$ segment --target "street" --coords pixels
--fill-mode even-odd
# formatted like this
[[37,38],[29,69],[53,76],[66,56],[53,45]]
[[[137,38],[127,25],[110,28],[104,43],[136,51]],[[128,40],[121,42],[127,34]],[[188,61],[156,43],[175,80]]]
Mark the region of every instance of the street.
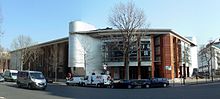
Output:
[[197,85],[176,87],[160,88],[140,89],[139,88],[135,89],[118,89],[102,88],[82,87],[70,86],[54,84],[49,84],[46,90],[45,91],[39,90],[31,90],[23,88],[17,88],[15,84],[16,83],[7,82],[3,83],[0,83],[0,97],[4,97],[7,99],[216,99],[220,97],[219,91],[220,87],[220,84]]

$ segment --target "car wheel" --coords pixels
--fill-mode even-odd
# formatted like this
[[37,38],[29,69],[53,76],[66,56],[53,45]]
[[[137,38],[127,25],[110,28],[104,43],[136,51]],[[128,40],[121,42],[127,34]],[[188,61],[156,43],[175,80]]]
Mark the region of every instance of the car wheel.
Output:
[[71,84],[67,83],[65,84],[69,86]]
[[42,89],[42,90],[46,90],[46,87],[45,87],[43,88]]
[[32,89],[33,88],[31,84],[28,84],[28,89]]
[[130,85],[127,86],[128,90],[129,89],[133,87]]
[[150,86],[151,85],[147,84],[146,83],[145,88],[149,88]]
[[17,83],[17,87],[20,88],[21,86],[21,85],[18,81]]
[[116,87],[113,85],[111,85],[112,90],[114,88]]
[[167,84],[163,84],[163,87],[167,87]]
[[85,85],[85,83],[82,83],[83,88]]
[[101,87],[100,86],[100,84],[97,84],[97,88]]

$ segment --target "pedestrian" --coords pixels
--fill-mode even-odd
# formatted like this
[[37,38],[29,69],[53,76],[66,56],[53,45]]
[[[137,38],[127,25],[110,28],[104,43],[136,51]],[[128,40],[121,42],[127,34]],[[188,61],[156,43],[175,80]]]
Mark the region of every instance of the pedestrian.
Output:
[[72,78],[72,73],[70,71],[67,75],[66,79],[69,80]]

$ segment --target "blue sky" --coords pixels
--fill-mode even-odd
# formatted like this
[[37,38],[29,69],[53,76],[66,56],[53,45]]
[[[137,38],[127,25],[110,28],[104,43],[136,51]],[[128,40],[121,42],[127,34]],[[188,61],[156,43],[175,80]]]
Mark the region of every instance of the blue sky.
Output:
[[[126,2],[129,0],[0,0],[1,12],[3,18],[2,29],[4,33],[0,38],[0,44],[4,47],[10,49],[10,46],[13,39],[21,34],[29,36],[36,42],[44,42],[68,36],[68,22],[75,20],[80,20],[94,25],[98,28],[112,27],[108,23],[108,15],[110,15],[111,9],[116,4],[120,2]],[[213,39],[220,37],[220,12],[220,0],[134,0],[136,6],[144,10],[151,28],[165,28],[172,29],[178,33],[183,36],[194,36],[197,38],[197,42],[200,44],[206,43],[208,40]]]

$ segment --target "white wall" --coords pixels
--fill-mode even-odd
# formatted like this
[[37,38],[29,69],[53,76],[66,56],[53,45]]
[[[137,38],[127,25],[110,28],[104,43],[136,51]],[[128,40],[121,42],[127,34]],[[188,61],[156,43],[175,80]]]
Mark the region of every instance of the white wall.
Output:
[[[190,76],[192,76],[193,70],[194,68],[198,68],[198,56],[197,58],[198,51],[197,46],[193,46],[195,47],[191,47],[191,55],[192,63],[192,67],[190,69]],[[192,39],[192,42],[196,44],[197,45],[196,39],[194,36]]]
[[[189,68],[190,76],[192,76],[193,70],[194,68],[198,68],[198,54],[197,56],[198,51],[197,46],[192,47],[190,48],[191,56],[191,67]],[[189,39],[195,44],[197,45],[197,42],[195,37],[186,37]]]
[[82,31],[96,30],[95,26],[92,25],[84,22],[78,21],[73,21],[69,23],[69,33],[77,32]]
[[98,39],[91,37],[88,35],[81,34],[77,34],[76,32],[93,30],[97,29],[95,27],[95,26],[82,22],[78,21],[74,21],[69,23],[69,60],[68,67],[82,67],[86,69],[86,75],[93,73],[91,72],[101,73],[102,65],[101,41]]
[[82,67],[86,68],[86,74],[91,74],[92,72],[101,73],[102,65],[102,61],[101,41],[99,39],[93,38],[87,35],[79,34],[71,34],[69,37],[69,44],[70,48],[69,49],[69,67]]

